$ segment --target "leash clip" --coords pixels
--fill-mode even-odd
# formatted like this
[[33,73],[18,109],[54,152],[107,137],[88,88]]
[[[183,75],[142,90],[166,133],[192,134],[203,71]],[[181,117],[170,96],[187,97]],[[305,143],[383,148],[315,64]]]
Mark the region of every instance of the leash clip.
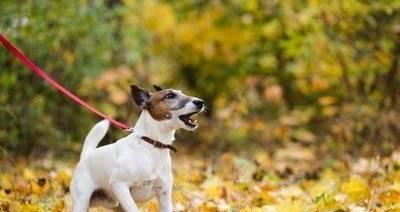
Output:
[[133,132],[134,130],[134,128],[132,127],[128,128],[124,130],[128,132]]

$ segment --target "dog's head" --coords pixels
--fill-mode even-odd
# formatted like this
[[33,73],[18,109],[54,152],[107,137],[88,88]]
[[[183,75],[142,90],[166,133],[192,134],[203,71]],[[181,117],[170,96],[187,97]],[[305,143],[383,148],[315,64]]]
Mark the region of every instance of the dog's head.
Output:
[[151,93],[135,85],[131,85],[131,94],[134,101],[138,106],[144,110],[146,110],[151,114],[152,118],[158,121],[161,121],[166,124],[175,129],[182,128],[188,130],[193,130],[197,128],[197,121],[192,119],[191,116],[200,112],[204,110],[204,101],[198,98],[186,95],[179,90],[169,89],[163,89],[158,86],[154,86],[156,92]]

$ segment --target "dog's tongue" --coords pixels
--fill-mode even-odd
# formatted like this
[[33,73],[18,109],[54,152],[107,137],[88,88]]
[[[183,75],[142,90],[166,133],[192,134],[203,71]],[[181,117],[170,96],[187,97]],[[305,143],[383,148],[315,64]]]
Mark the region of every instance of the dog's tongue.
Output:
[[192,113],[190,113],[185,115],[181,115],[180,118],[185,122],[188,124],[193,125],[191,126],[195,126],[197,122],[197,120],[195,120],[191,119],[191,116],[196,114],[196,112]]

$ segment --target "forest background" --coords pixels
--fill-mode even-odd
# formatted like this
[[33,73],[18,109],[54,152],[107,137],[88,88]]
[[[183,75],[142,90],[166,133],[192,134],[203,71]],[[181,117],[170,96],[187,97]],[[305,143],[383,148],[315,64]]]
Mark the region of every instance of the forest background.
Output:
[[[270,195],[234,201],[218,185],[216,199],[224,199],[229,207],[243,208],[250,205],[261,207],[289,200],[286,196],[280,200],[269,193],[287,187],[262,187],[272,180],[267,176],[275,176],[290,184],[299,182],[286,181],[289,176],[316,176],[318,181],[325,169],[342,170],[343,175],[337,186],[338,191],[349,195],[343,187],[343,183],[352,183],[354,179],[352,165],[371,167],[375,163],[384,170],[382,175],[388,184],[399,183],[398,188],[388,187],[381,191],[368,190],[369,195],[355,201],[360,207],[371,208],[371,202],[383,204],[379,197],[385,198],[389,190],[400,202],[400,157],[398,153],[400,139],[400,0],[342,0],[332,1],[310,0],[299,1],[287,0],[184,0],[180,1],[86,0],[36,1],[2,0],[0,4],[0,30],[41,67],[65,86],[102,111],[119,120],[133,124],[140,113],[129,95],[129,85],[133,83],[149,89],[153,84],[179,89],[188,94],[204,98],[211,111],[198,117],[200,126],[196,132],[179,132],[175,144],[180,149],[179,158],[193,157],[205,166],[214,166],[219,159],[241,170],[238,175],[250,172],[256,182],[262,184],[260,192]],[[3,171],[14,177],[46,161],[50,163],[46,169],[56,169],[53,160],[69,164],[65,175],[70,176],[72,170],[77,160],[84,136],[99,118],[73,103],[27,69],[2,47],[0,53],[0,156],[4,162]],[[111,143],[127,134],[112,127],[103,144]],[[24,202],[18,195],[11,198],[18,206],[42,202],[41,196]],[[317,207],[322,194],[317,192],[304,207]],[[22,175],[21,182],[37,182],[42,173],[34,173],[29,177]],[[204,176],[194,183],[205,184],[210,177],[200,164],[199,174]],[[182,200],[182,208],[193,208],[195,204],[186,202]],[[207,207],[208,202],[204,199],[198,207]],[[243,167],[240,161],[256,168]],[[392,173],[399,178],[386,179]],[[219,207],[219,202],[213,198],[215,207]],[[16,164],[23,164],[18,168],[12,168]],[[7,187],[4,181],[0,190]],[[27,185],[31,192],[34,186]],[[178,166],[178,172],[185,168]],[[382,162],[387,157],[390,162]],[[299,187],[307,193],[307,188]]]

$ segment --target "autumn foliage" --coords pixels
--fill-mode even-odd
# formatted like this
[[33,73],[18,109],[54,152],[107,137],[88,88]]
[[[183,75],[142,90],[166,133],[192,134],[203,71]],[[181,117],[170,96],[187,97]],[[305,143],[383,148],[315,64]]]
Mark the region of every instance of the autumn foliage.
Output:
[[[194,133],[178,132],[176,144],[181,151],[176,157],[175,203],[178,211],[227,211],[235,209],[246,211],[398,211],[400,199],[399,145],[400,131],[400,2],[395,0],[339,0],[335,1],[249,0],[176,1],[162,0],[105,0],[93,1],[71,0],[51,1],[39,0],[19,1],[5,0],[0,2],[0,30],[48,73],[91,104],[119,120],[134,124],[139,112],[129,96],[129,84],[134,83],[150,89],[152,84],[176,88],[206,100],[211,112],[199,117],[200,128]],[[2,164],[0,178],[0,210],[60,211],[69,209],[68,181],[79,154],[84,136],[98,118],[65,98],[29,71],[6,51],[0,47],[0,153]],[[126,134],[113,127],[103,144],[113,142]],[[155,210],[155,201],[142,207]]]
[[[298,147],[293,147],[286,149],[281,149],[274,155],[270,155],[263,151],[255,151],[252,155],[240,156],[231,153],[227,153],[210,157],[195,155],[188,156],[183,154],[174,156],[174,193],[173,198],[176,211],[191,211],[214,212],[220,211],[261,212],[319,212],[342,211],[398,211],[400,207],[400,152],[395,152],[388,157],[371,159],[363,158],[356,160],[330,160],[318,161],[310,150]],[[69,183],[76,160],[60,160],[48,159],[34,160],[19,159],[19,160],[5,163],[1,168],[0,183],[0,211],[71,211],[71,201],[69,195]],[[154,199],[148,203],[140,205],[141,210],[153,212],[158,211],[158,203]],[[105,211],[105,209],[98,207],[92,211]]]

